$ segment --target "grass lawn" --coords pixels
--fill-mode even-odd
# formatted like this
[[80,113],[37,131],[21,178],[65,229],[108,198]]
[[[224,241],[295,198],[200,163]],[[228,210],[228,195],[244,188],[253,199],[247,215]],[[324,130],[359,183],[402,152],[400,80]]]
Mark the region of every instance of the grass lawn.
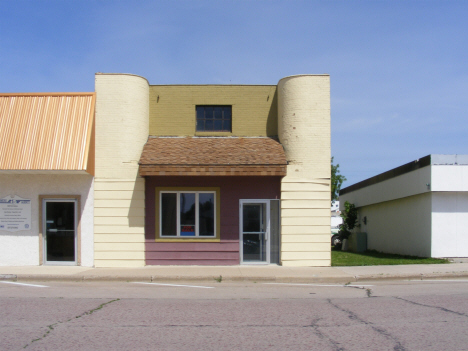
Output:
[[413,256],[405,256],[393,254],[388,254],[375,251],[367,251],[363,253],[357,253],[341,251],[331,250],[331,258],[332,266],[359,266],[382,265],[392,265],[415,264],[440,264],[449,263],[449,261],[445,259],[425,258]]

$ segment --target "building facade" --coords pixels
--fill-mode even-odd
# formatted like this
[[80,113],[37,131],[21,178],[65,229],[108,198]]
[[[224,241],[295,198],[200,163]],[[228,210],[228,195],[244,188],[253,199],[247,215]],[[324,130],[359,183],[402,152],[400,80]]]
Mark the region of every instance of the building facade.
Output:
[[150,85],[143,77],[121,74],[97,74],[95,212],[95,264],[102,267],[177,264],[219,265],[277,263],[287,266],[330,266],[330,114],[329,75],[306,75],[283,78],[277,85],[244,86],[240,85]]
[[[54,264],[44,257],[44,232],[52,238],[53,233],[67,233],[74,241],[74,256],[55,264],[92,265],[99,267],[139,267],[147,265],[205,265],[280,264],[286,266],[328,266],[330,262],[330,88],[329,75],[301,75],[282,78],[277,85],[151,85],[144,77],[128,74],[99,74],[95,75],[95,93],[83,94],[92,98],[91,109],[67,108],[66,94],[56,94],[60,105],[45,116],[47,120],[34,122],[40,129],[26,127],[44,108],[39,105],[16,111],[27,122],[18,124],[18,130],[4,127],[11,105],[2,105],[0,132],[3,138],[25,134],[28,140],[51,139],[51,145],[36,144],[36,150],[50,150],[41,155],[31,155],[30,160],[48,160],[42,168],[11,164],[19,155],[28,154],[29,147],[17,146],[10,161],[1,163],[2,199],[31,199],[31,228],[13,233],[0,227],[0,240],[6,244],[3,265]],[[55,159],[68,159],[74,142],[65,143],[73,133],[86,139],[79,166],[50,166]],[[60,110],[66,125],[56,129],[59,142],[52,137],[54,129],[53,115]],[[8,256],[11,247],[17,247],[19,261]],[[65,219],[73,211],[73,224],[67,224]],[[31,192],[21,188],[21,184],[31,184]],[[11,152],[2,145],[2,157]],[[18,248],[28,246],[28,256]],[[50,218],[44,211],[57,214]],[[63,203],[58,210],[55,203]]]
[[367,233],[367,248],[383,252],[426,257],[468,257],[468,166],[468,155],[429,155],[345,188],[340,191],[340,207],[346,201],[355,204],[358,209],[359,226],[358,231]]
[[0,265],[20,266],[25,265],[71,265],[94,266],[94,240],[93,236],[94,218],[94,136],[93,132],[95,100],[95,93],[42,94],[33,93],[29,94],[0,94]]

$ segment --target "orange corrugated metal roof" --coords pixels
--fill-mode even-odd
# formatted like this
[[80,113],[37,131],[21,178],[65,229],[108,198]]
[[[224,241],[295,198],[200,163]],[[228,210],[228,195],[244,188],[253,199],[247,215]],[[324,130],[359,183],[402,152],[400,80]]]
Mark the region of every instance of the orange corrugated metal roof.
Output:
[[28,93],[26,94],[0,94],[0,170],[69,170],[88,171],[88,157],[90,149],[94,115],[95,93]]

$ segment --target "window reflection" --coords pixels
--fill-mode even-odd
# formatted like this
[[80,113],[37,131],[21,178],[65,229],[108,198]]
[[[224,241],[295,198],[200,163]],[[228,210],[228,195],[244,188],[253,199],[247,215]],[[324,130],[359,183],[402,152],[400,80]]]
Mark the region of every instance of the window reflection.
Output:
[[160,237],[168,236],[172,237],[177,236],[181,236],[188,237],[192,236],[211,237],[215,236],[215,192],[161,192],[160,195],[161,200],[160,217],[161,226],[160,231]]
[[195,229],[195,193],[180,193],[180,236],[196,236]]
[[199,236],[214,236],[214,193],[199,193]]
[[161,234],[165,236],[177,236],[177,194],[173,193],[161,193]]

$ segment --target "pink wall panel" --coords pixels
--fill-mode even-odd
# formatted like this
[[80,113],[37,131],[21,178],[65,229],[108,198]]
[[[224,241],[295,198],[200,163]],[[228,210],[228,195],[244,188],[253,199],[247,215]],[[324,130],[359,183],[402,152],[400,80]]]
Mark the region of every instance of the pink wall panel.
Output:
[[[146,216],[145,220],[146,252],[146,261],[148,265],[176,264],[217,265],[215,264],[230,265],[239,264],[239,199],[280,199],[280,185],[281,177],[164,177],[159,177],[146,177]],[[221,202],[221,222],[220,235],[221,243],[155,243],[155,187],[188,187],[219,187]],[[195,251],[198,255],[192,255]]]
[[149,265],[189,265],[212,266],[219,266],[238,265],[240,260],[218,260],[214,259],[210,260],[202,260],[198,261],[190,260],[180,260],[182,259],[170,260],[146,259],[146,264]]
[[234,261],[238,260],[238,252],[215,252],[189,251],[182,251],[184,252],[176,251],[168,251],[164,252],[158,251],[160,252],[152,252],[147,254],[147,259],[157,259],[162,260],[166,259],[177,260],[175,259],[184,260],[198,260],[196,261],[205,260],[211,260],[215,259],[222,260],[229,260]]
[[161,242],[157,243],[153,240],[147,240],[146,244],[151,246],[152,250],[150,251],[183,251],[187,252],[194,251],[203,251],[207,252],[212,251],[221,251],[225,252],[234,251],[238,251],[239,247],[239,240],[235,240],[229,241],[225,240],[219,243],[188,242],[184,243],[178,242],[170,243],[172,242]]

